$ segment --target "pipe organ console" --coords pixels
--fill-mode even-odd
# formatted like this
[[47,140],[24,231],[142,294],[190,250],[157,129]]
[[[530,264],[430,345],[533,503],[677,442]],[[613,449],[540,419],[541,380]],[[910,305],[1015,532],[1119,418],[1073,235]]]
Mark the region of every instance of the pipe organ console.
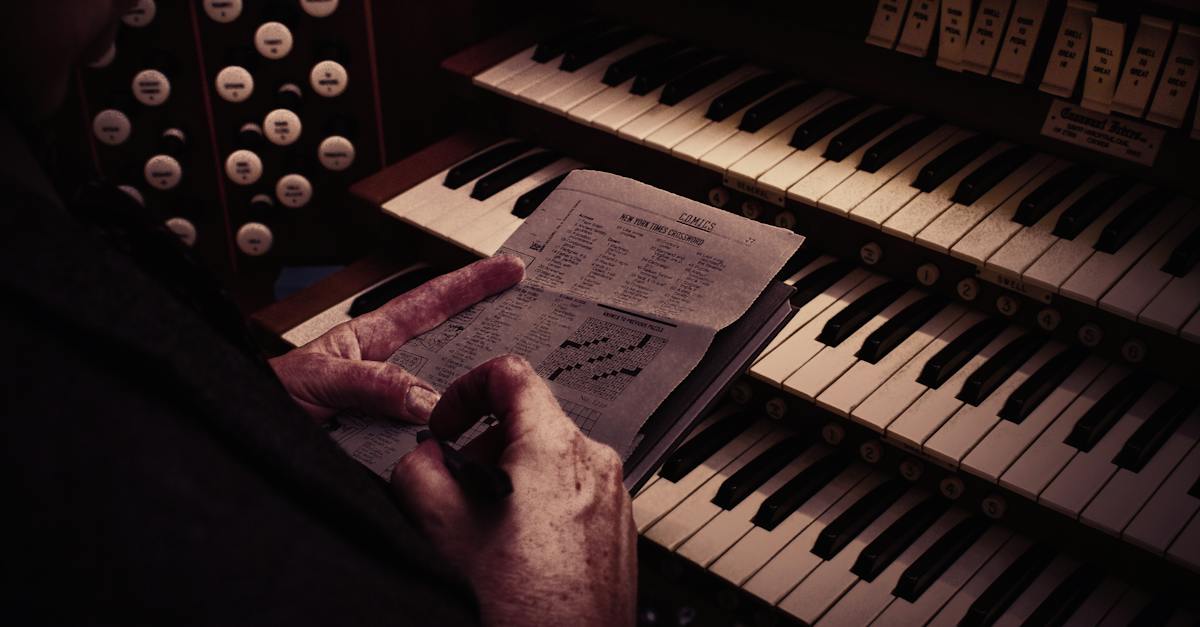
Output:
[[1200,353],[1200,214],[1193,181],[1200,158],[1196,96],[1200,15],[1194,4],[1032,0],[883,0],[789,7],[614,2],[591,7],[597,17],[539,21],[460,51],[443,63],[474,112],[460,131],[353,185],[357,202],[387,217],[411,254],[373,257],[254,317],[260,331],[293,346],[413,285],[430,270],[410,262],[457,263],[492,254],[571,169],[596,168],[622,174],[801,233],[808,241],[779,277],[794,286],[794,315],[754,360],[745,377],[633,495],[646,585],[664,579],[712,614],[667,611],[646,599],[643,624],[1016,624],[1195,625],[1200,567],[1200,388],[1189,366]]

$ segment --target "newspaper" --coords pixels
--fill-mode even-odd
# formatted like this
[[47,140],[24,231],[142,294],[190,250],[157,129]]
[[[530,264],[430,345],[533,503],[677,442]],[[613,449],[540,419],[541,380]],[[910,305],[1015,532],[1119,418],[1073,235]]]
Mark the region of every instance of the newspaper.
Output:
[[[457,378],[492,357],[512,353],[524,356],[548,383],[565,411],[584,432],[627,457],[636,445],[639,429],[668,395],[700,361],[718,331],[739,319],[804,240],[797,234],[722,211],[622,177],[594,171],[574,171],[561,184],[506,242],[498,253],[520,256],[526,263],[526,278],[519,285],[473,306],[399,348],[389,359],[443,391]],[[356,459],[386,479],[396,461],[416,445],[415,434],[422,428],[359,415],[342,415],[331,423],[331,436]],[[495,418],[485,418],[459,441],[460,446],[493,423]]]

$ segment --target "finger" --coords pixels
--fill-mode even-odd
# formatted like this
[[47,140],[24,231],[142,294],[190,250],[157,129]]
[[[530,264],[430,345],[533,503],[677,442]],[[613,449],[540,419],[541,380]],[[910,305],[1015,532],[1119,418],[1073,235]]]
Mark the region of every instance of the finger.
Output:
[[500,420],[499,428],[504,435],[505,442],[511,442],[534,430],[544,430],[548,433],[558,430],[576,430],[575,425],[568,419],[545,383],[523,358],[509,355],[495,358],[475,368],[451,384],[445,392],[430,417],[430,428],[438,437],[453,441],[482,416],[492,414]]
[[403,457],[393,468],[391,476],[391,488],[403,507],[424,531],[432,535],[437,534],[439,530],[448,529],[452,532],[460,528],[459,521],[464,521],[469,514],[469,507],[459,487],[446,469],[438,443],[434,440],[427,440]]
[[500,427],[488,429],[474,438],[460,449],[463,455],[470,459],[491,464],[496,464],[507,445],[506,435]]
[[519,257],[502,255],[476,262],[466,267],[428,282],[390,301],[375,311],[359,317],[349,323],[356,337],[364,359],[381,361],[387,359],[395,349],[410,339],[435,327],[454,315],[471,306],[520,282],[524,276],[524,264]]
[[340,410],[357,409],[375,415],[397,418],[408,422],[426,423],[439,396],[428,384],[396,365],[384,362],[358,361],[314,353],[295,353],[273,360],[271,364],[288,391],[313,417],[321,421]]

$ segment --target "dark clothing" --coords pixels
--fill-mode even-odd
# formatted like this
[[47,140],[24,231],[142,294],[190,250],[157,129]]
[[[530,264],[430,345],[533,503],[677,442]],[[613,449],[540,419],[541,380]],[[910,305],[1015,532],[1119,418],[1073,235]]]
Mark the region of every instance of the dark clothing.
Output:
[[[204,306],[163,289],[161,271],[146,272],[93,226],[79,221],[24,177],[9,161],[0,173],[0,282],[6,301],[0,309],[6,379],[2,475],[5,488],[4,615],[8,624],[449,625],[476,622],[476,604],[468,588],[441,561],[400,512],[383,485],[342,452],[292,402],[266,366],[236,344],[225,324],[212,325]],[[0,133],[7,161],[24,150]]]

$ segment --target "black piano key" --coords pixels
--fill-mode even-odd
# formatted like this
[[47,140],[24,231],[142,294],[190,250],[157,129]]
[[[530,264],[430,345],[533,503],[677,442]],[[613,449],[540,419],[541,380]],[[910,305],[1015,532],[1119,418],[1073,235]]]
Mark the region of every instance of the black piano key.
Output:
[[877,171],[898,156],[918,143],[942,125],[940,121],[930,118],[923,118],[912,122],[891,133],[870,147],[865,153],[857,169],[873,173]]
[[566,172],[556,177],[521,195],[514,204],[513,208],[511,211],[512,215],[524,219],[528,218],[545,200],[557,187],[566,177],[571,172]]
[[688,72],[711,59],[715,56],[713,52],[701,49],[689,49],[661,60],[644,68],[634,79],[630,92],[635,95],[645,95]]
[[816,339],[829,346],[837,346],[907,291],[908,285],[898,281],[892,281],[876,287],[847,306],[827,321]]
[[563,56],[559,69],[568,72],[574,72],[581,68],[591,64],[599,59],[636,40],[640,35],[638,30],[623,28],[610,31],[598,37],[568,47]]
[[493,147],[472,157],[449,170],[443,184],[449,189],[457,189],[468,182],[515,158],[533,148],[533,143],[521,140],[507,143]]
[[931,496],[904,514],[890,525],[862,550],[851,569],[852,573],[869,582],[874,580],[904,551],[936,522],[950,506],[950,502],[940,496]]
[[1055,236],[1070,240],[1075,238],[1133,186],[1134,182],[1131,178],[1121,177],[1114,177],[1103,182],[1083,195],[1062,213],[1052,232]]
[[1200,227],[1197,227],[1173,250],[1168,260],[1162,268],[1163,271],[1177,277],[1182,277],[1190,273],[1200,259]]
[[916,381],[930,388],[937,389],[952,376],[968,361],[977,354],[1001,332],[1008,325],[1003,319],[989,318],[979,322],[947,344],[924,365]]
[[1036,153],[1032,148],[1017,146],[1009,149],[990,159],[968,175],[961,181],[952,198],[953,202],[964,205],[971,205],[1001,181],[1030,159]]
[[799,456],[814,443],[814,436],[797,434],[788,437],[775,444],[749,462],[723,482],[711,502],[726,510],[733,509],[747,497]]
[[1170,436],[1197,407],[1198,399],[1194,392],[1186,390],[1179,390],[1167,401],[1152,413],[1148,419],[1142,423],[1127,441],[1112,462],[1119,467],[1138,473],[1157,452]]
[[936,315],[946,306],[947,301],[939,295],[928,295],[909,305],[903,310],[869,335],[862,346],[856,353],[857,358],[872,364],[877,363]]
[[602,80],[605,85],[612,86],[617,86],[632,78],[639,73],[646,67],[657,63],[670,56],[678,53],[685,49],[686,45],[682,43],[668,41],[654,44],[633,52],[614,62],[607,68]]
[[909,489],[910,484],[902,479],[892,479],[880,485],[861,498],[829,524],[819,535],[810,552],[825,560],[833,559],[839,552],[871,523],[881,515]]
[[1046,627],[1064,625],[1089,596],[1094,592],[1103,579],[1103,574],[1095,565],[1083,564],[1057,586],[1026,620],[1022,625],[1033,627]]
[[1046,363],[1013,391],[998,414],[1000,418],[1019,424],[1042,403],[1049,394],[1060,386],[1065,379],[1078,368],[1089,354],[1085,349],[1074,347],[1065,349]]
[[676,483],[749,427],[753,419],[749,412],[740,412],[715,422],[677,448],[667,459],[659,471],[659,475],[666,480]]
[[1013,221],[1026,226],[1032,226],[1039,221],[1088,179],[1094,173],[1091,169],[1081,165],[1072,165],[1055,174],[1023,199],[1013,217]]
[[821,256],[821,252],[814,246],[802,244],[784,265],[776,275],[776,280],[785,280],[809,265]]
[[743,116],[739,124],[739,130],[752,133],[756,132],[809,99],[823,89],[813,83],[805,83],[787,87],[776,92],[749,108]]
[[810,273],[793,285],[795,291],[791,298],[792,305],[798,307],[802,306],[824,292],[855,269],[854,264],[843,261],[834,261]]
[[961,141],[943,152],[924,166],[912,186],[923,192],[931,192],[956,173],[964,168],[988,150],[996,141],[987,135],[976,135]]
[[804,150],[810,147],[819,140],[867,110],[872,103],[862,98],[851,98],[839,102],[825,109],[799,125],[794,132],[789,145],[799,150]]
[[839,452],[834,452],[811,465],[786,483],[764,501],[752,519],[753,524],[769,531],[773,529],[847,468],[852,461],[849,456]]
[[661,104],[673,106],[725,77],[742,65],[741,60],[733,57],[722,57],[704,64],[674,79],[665,85],[659,100]]
[[839,162],[860,148],[886,130],[899,122],[907,114],[904,110],[896,108],[887,108],[864,117],[832,138],[823,156],[826,159]]
[[719,122],[724,120],[738,111],[765,96],[785,83],[787,79],[786,75],[779,73],[768,73],[759,75],[742,82],[726,91],[713,100],[706,112],[706,117],[711,120]]
[[1094,247],[1096,251],[1112,254],[1118,250],[1160,213],[1166,206],[1173,196],[1171,192],[1159,189],[1148,192],[1129,205],[1117,216],[1104,227]]
[[1188,494],[1193,497],[1200,498],[1200,476],[1197,479],[1189,489]]
[[978,515],[963,520],[939,539],[907,568],[902,574],[892,594],[909,602],[916,602],[922,594],[982,536],[991,525],[991,519]]
[[477,181],[471,192],[471,197],[477,200],[485,200],[490,197],[551,164],[561,159],[561,154],[551,151],[541,151],[520,158],[490,173]]
[[973,406],[977,406],[987,398],[1021,366],[1031,358],[1046,343],[1046,338],[1039,333],[1031,332],[1014,339],[998,351],[971,374],[967,378],[956,398]]
[[1029,548],[998,577],[969,608],[959,625],[965,627],[992,625],[1055,558],[1055,551],[1048,545],[1040,543]]
[[603,20],[589,20],[557,32],[545,38],[536,44],[532,59],[539,63],[545,63],[561,55],[572,43],[597,37],[612,28],[611,23]]
[[1163,597],[1157,597],[1150,600],[1129,623],[1128,627],[1160,627],[1168,624],[1171,618],[1176,611],[1175,605]]
[[1152,378],[1142,372],[1134,372],[1104,394],[1074,425],[1064,442],[1084,452],[1090,451],[1120,418],[1131,408],[1152,384]]
[[360,295],[353,300],[348,312],[351,317],[356,317],[374,311],[396,297],[413,289],[438,276],[438,272],[433,267],[422,267],[392,278]]

